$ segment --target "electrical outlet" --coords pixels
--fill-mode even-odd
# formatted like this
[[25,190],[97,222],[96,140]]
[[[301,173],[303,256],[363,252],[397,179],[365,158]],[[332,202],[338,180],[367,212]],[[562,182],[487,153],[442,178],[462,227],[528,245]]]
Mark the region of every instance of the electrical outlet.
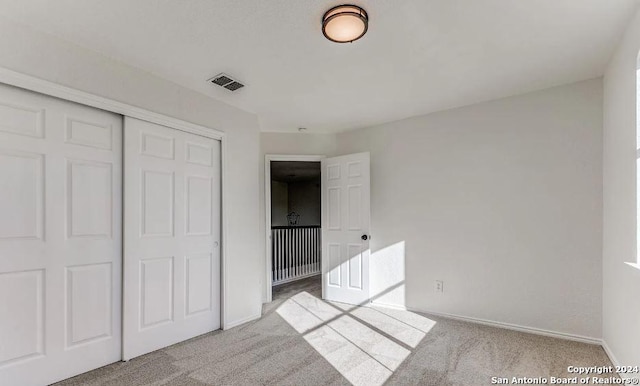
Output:
[[444,292],[443,281],[439,280],[436,280],[435,283],[435,292],[439,293],[443,293]]

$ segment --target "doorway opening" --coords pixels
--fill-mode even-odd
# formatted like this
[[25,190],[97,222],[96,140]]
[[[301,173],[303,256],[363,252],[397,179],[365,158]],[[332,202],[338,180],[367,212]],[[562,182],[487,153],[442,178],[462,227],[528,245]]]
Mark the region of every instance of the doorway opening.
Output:
[[321,288],[321,162],[322,157],[310,156],[295,157],[291,156],[267,156],[265,176],[267,231],[267,302],[273,301],[273,293],[288,292],[288,288],[303,284]]

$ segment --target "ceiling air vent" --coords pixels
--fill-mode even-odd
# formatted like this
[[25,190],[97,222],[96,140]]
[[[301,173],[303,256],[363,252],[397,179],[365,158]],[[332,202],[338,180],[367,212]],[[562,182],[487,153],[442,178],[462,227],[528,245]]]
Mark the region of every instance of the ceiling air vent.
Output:
[[221,73],[210,79],[207,81],[214,84],[225,88],[231,91],[235,91],[245,86],[241,83],[228,75]]

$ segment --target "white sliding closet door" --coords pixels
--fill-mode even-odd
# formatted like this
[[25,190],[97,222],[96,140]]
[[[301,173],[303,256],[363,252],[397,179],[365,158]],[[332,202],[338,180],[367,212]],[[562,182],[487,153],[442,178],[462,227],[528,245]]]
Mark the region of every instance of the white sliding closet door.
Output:
[[0,86],[0,385],[45,385],[117,361],[121,359],[121,212],[121,148],[122,118],[117,115],[7,86]]
[[220,210],[221,204],[220,141],[183,132],[141,120],[125,117],[125,230],[124,287],[124,344],[123,355],[126,360],[216,329],[220,328]]

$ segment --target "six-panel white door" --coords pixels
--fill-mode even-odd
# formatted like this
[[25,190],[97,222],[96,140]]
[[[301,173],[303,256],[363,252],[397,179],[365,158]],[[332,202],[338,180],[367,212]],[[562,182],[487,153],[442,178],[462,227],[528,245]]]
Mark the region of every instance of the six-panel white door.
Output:
[[359,153],[344,156],[322,159],[322,261],[323,299],[353,304],[364,304],[369,302],[369,275],[370,183],[370,153]]
[[125,116],[125,183],[124,335],[123,359],[129,359],[219,328],[220,324],[220,220],[221,194],[220,142]]
[[42,385],[58,381],[121,359],[121,167],[122,118],[117,115],[7,86],[0,86],[0,385]]

